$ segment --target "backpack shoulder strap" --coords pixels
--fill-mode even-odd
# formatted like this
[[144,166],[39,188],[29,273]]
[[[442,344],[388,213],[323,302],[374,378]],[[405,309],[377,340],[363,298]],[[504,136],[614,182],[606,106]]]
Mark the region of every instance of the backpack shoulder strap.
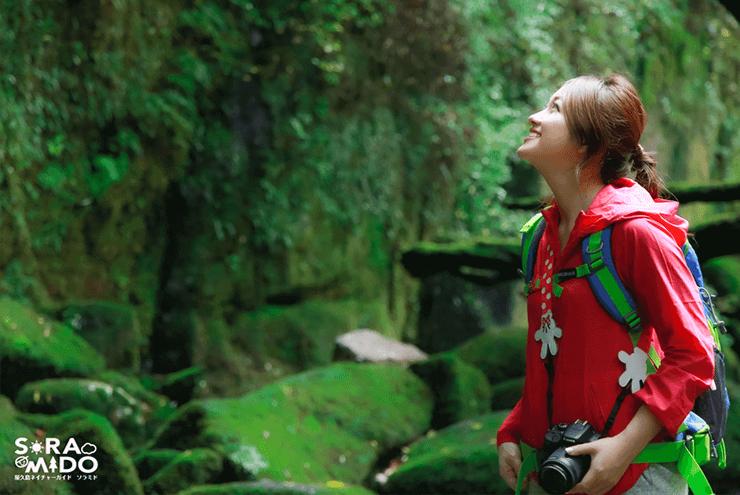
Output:
[[521,246],[521,272],[524,278],[525,288],[527,294],[529,290],[529,285],[532,279],[536,256],[538,246],[543,234],[545,226],[545,222],[542,213],[537,213],[526,222],[519,231],[522,233]]
[[611,241],[612,225],[602,230],[591,234],[582,241],[582,253],[584,264],[590,267],[586,276],[594,294],[599,302],[612,318],[628,327],[635,343],[641,330],[641,322],[634,299],[622,283],[615,266],[611,251]]

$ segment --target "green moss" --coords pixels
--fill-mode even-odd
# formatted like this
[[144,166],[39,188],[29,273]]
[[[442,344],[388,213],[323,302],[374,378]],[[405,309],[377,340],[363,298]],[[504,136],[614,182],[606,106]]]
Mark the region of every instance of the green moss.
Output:
[[452,353],[442,353],[433,356],[426,360],[412,364],[410,368],[417,375],[424,380],[435,395],[435,404],[432,422],[432,427],[438,429],[470,417],[479,415],[489,411],[491,400],[491,391],[485,375],[478,369],[464,362]]
[[109,301],[80,301],[67,305],[60,313],[61,319],[70,326],[99,352],[104,356],[108,367],[119,369],[139,370],[141,359],[141,349],[145,343],[137,317],[135,309],[130,305],[126,305]]
[[481,369],[486,375],[491,385],[496,385],[507,379],[516,378],[522,375],[524,371],[525,359],[526,330],[517,328],[502,328],[492,332],[487,332],[471,339],[458,347],[453,352],[466,362]]
[[144,482],[144,488],[147,494],[156,495],[160,494],[165,495],[173,494],[190,486],[208,483],[216,480],[223,470],[223,458],[213,450],[207,449],[192,449],[179,453],[168,463]]
[[384,485],[377,487],[382,493],[395,494],[460,494],[483,493],[507,493],[508,489],[498,474],[498,461],[496,443],[496,432],[509,411],[501,411],[468,419],[438,431],[431,430],[425,437],[404,448],[403,463],[390,476]]
[[69,495],[73,493],[70,485],[64,481],[50,481],[46,480],[18,481],[14,480],[14,475],[23,474],[22,469],[17,469],[14,464],[16,457],[14,453],[16,438],[24,437],[31,441],[37,438],[32,428],[21,422],[10,400],[0,395],[0,444],[4,448],[0,448],[0,493],[10,495]]
[[491,387],[491,409],[496,410],[512,408],[521,397],[523,392],[524,382],[524,377],[520,377],[502,381]]
[[160,470],[181,453],[181,451],[174,449],[147,449],[141,451],[132,458],[140,478],[140,479],[145,480],[152,476],[156,472]]
[[86,376],[101,371],[104,362],[101,356],[69,327],[55,322],[35,312],[31,308],[6,297],[0,297],[0,304],[0,358],[3,362],[3,378],[0,384],[0,392],[13,397],[23,383],[46,378],[64,376]]
[[385,334],[390,330],[388,320],[383,319],[383,312],[377,303],[351,300],[337,301],[314,300],[290,306],[266,306],[241,315],[235,324],[236,338],[241,347],[252,350],[256,354],[269,356],[303,369],[331,363],[334,346],[334,339],[340,334],[356,328],[373,328]]
[[196,447],[213,448],[225,456],[225,462],[242,480],[252,477],[301,482],[323,482],[334,479],[352,483],[360,482],[372,468],[380,452],[403,444],[416,437],[428,428],[433,407],[432,394],[420,379],[399,365],[338,363],[288,377],[239,398],[194,401],[181,408],[156,439],[155,447],[184,449]]
[[148,439],[158,425],[173,409],[164,398],[140,389],[136,390],[138,397],[129,392],[127,388],[97,380],[66,378],[64,379],[51,379],[28,383],[21,388],[16,399],[19,409],[32,413],[55,414],[72,409],[79,408],[97,413],[107,418],[111,423],[128,448],[139,445]]
[[179,495],[372,495],[374,492],[360,486],[349,485],[337,480],[332,480],[320,485],[315,485],[287,482],[278,482],[270,480],[261,480],[253,482],[230,483],[206,486],[197,486],[176,494]]
[[63,442],[73,436],[80,446],[87,442],[96,445],[94,456],[98,462],[98,469],[94,472],[99,477],[94,480],[77,480],[73,477],[72,482],[76,495],[143,495],[143,490],[134,465],[115,430],[105,417],[82,409],[74,409],[58,415],[25,414],[21,416],[23,421],[45,431],[47,436],[58,438]]

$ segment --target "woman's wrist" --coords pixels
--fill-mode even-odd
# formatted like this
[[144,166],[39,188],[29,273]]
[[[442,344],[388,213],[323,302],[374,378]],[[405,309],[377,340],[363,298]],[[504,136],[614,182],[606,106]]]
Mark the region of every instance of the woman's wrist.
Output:
[[647,444],[660,432],[663,426],[644,403],[639,409],[626,428],[615,436],[628,454],[633,458],[642,451]]

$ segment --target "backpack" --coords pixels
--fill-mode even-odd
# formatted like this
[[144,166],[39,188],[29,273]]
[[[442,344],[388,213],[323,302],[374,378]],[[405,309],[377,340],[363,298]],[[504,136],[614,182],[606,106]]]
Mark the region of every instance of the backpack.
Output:
[[[724,438],[730,401],[726,386],[725,365],[719,334],[727,332],[724,322],[717,317],[712,301],[713,297],[705,287],[703,277],[696,253],[687,239],[682,249],[686,263],[695,280],[703,307],[708,329],[714,340],[715,373],[713,387],[701,394],[696,400],[693,408],[681,426],[675,442],[651,443],[632,462],[677,462],[679,471],[687,481],[693,493],[712,493],[708,481],[698,466],[714,459],[722,470],[726,465],[726,454]],[[595,232],[583,239],[581,246],[583,264],[573,268],[562,270],[554,275],[553,292],[558,297],[563,291],[557,282],[573,278],[586,277],[596,298],[609,315],[625,327],[636,347],[641,333],[641,321],[633,298],[620,279],[611,254],[611,240],[612,224],[601,231]],[[525,293],[533,291],[532,280],[537,251],[546,223],[541,213],[537,213],[521,229],[521,270],[525,284]],[[651,347],[646,361],[648,374],[655,372],[660,365],[660,359],[655,349]],[[607,423],[607,432],[616,414],[616,405]],[[626,396],[627,385],[621,390]]]

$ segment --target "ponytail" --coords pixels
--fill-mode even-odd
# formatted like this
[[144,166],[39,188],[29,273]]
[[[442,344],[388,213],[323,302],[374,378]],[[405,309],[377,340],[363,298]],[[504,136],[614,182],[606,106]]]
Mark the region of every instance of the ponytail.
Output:
[[631,163],[631,169],[635,174],[635,181],[648,191],[653,198],[662,197],[666,192],[665,185],[663,180],[657,170],[657,163],[655,159],[655,154],[646,152],[640,143],[639,143],[631,153],[629,159]]

